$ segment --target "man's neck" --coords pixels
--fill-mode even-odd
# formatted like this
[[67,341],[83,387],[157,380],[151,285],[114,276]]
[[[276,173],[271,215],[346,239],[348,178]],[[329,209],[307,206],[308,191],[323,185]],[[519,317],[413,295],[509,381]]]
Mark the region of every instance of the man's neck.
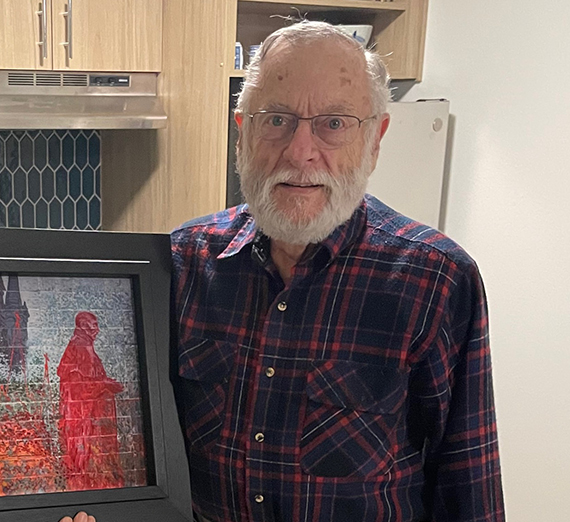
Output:
[[271,239],[270,246],[271,244],[270,250],[272,259],[276,266],[285,284],[288,285],[292,278],[292,269],[297,263],[305,250],[307,245],[289,244],[279,240]]

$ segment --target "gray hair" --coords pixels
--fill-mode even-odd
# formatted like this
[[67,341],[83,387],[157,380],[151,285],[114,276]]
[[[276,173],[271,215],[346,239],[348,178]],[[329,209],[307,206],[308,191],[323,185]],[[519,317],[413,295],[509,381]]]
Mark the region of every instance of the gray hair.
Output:
[[337,27],[328,23],[303,20],[298,23],[279,29],[267,37],[248,65],[243,85],[238,97],[236,107],[238,111],[249,112],[249,102],[252,92],[259,84],[262,63],[270,49],[282,38],[293,44],[302,43],[327,39],[334,39],[340,43],[344,43],[351,46],[362,53],[366,62],[366,72],[369,78],[372,107],[376,115],[386,113],[387,104],[390,98],[389,76],[381,57],[376,53],[363,48],[360,43]]

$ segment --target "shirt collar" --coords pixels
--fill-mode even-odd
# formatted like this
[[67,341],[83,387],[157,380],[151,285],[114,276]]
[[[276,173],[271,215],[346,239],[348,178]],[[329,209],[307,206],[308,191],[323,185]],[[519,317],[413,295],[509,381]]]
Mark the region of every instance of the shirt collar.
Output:
[[227,246],[216,258],[220,259],[231,257],[238,253],[247,245],[252,242],[256,234],[256,226],[254,218],[249,213],[248,206],[244,205],[241,211],[242,213],[247,215],[247,218],[244,224],[237,233],[231,240]]
[[[366,200],[363,199],[359,207],[355,210],[350,219],[339,226],[322,242],[307,250],[307,258],[309,259],[314,257],[316,253],[325,249],[329,255],[329,261],[332,261],[336,256],[357,239],[366,223],[367,209]],[[226,248],[218,255],[218,259],[222,259],[234,256],[238,253],[246,246],[264,236],[258,230],[254,219],[249,213],[247,204],[241,210],[249,215],[245,223],[237,233],[231,240]],[[305,256],[301,259],[305,261]]]
[[365,199],[363,199],[360,205],[354,211],[350,219],[339,226],[324,240],[313,250],[313,255],[324,247],[329,254],[329,260],[331,261],[349,246],[357,240],[361,233],[365,225],[367,217],[367,208]]

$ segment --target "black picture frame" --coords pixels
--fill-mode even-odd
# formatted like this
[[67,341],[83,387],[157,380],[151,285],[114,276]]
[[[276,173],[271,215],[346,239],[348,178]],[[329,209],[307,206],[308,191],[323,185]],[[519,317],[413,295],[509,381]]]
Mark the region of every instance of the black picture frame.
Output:
[[147,486],[112,489],[0,496],[0,522],[56,522],[65,516],[73,516],[80,510],[96,517],[97,522],[149,522],[159,520],[174,522],[192,521],[189,475],[183,440],[169,377],[170,242],[167,234],[151,234],[42,230],[0,229],[0,274],[14,272],[18,274],[99,277],[130,277],[133,282],[141,388],[148,482]]

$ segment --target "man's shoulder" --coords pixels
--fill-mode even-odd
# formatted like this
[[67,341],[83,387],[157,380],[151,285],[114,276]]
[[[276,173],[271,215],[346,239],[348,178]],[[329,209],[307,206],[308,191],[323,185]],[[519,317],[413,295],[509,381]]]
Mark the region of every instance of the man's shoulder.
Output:
[[367,211],[367,225],[370,230],[368,235],[371,248],[402,250],[410,254],[434,256],[458,265],[476,267],[475,261],[471,257],[458,243],[440,231],[406,216],[396,211],[372,196],[366,195]]
[[238,206],[229,208],[222,211],[192,219],[188,221],[176,228],[171,232],[171,240],[174,245],[181,242],[185,242],[190,239],[194,238],[207,236],[213,238],[217,237],[222,238],[230,236],[240,230],[251,218],[247,205],[240,205]]

